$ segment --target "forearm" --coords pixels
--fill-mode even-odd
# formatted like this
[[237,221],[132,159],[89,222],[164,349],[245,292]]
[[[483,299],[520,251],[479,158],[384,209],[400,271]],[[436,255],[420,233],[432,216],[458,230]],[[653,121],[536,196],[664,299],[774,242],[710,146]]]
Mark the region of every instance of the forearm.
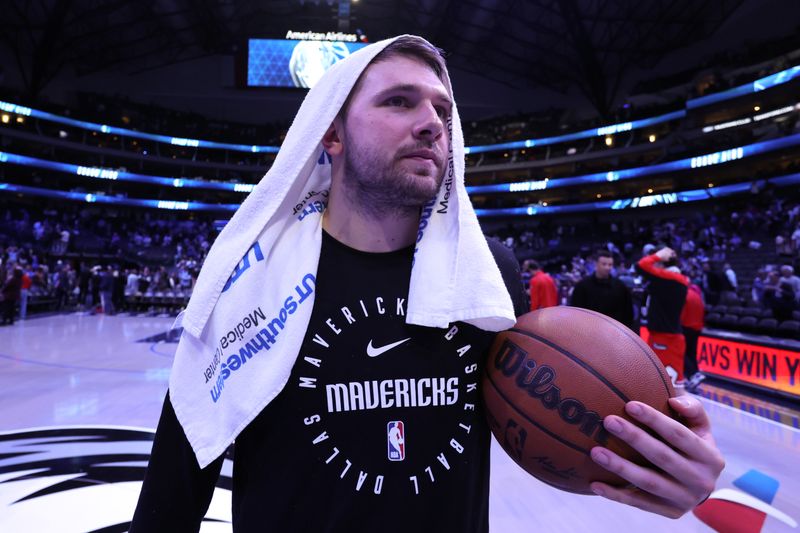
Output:
[[142,489],[130,529],[130,533],[187,532],[197,532],[210,502],[222,464],[223,457],[219,458],[204,469],[200,469],[193,451],[177,419],[168,395],[165,400]]

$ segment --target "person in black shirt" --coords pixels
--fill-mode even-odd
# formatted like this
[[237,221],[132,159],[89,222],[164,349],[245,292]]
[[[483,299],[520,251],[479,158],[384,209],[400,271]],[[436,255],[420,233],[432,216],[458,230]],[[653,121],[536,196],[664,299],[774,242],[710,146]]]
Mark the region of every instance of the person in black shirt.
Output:
[[596,311],[615,319],[632,329],[633,317],[633,310],[631,292],[621,281],[611,275],[614,264],[613,254],[606,250],[600,250],[596,256],[594,273],[585,277],[574,286],[569,305]]
[[683,387],[685,383],[684,372],[684,363],[685,341],[680,320],[690,282],[686,276],[682,275],[677,264],[677,255],[674,250],[666,247],[655,253],[640,259],[635,267],[648,281],[649,302],[647,316],[648,342],[663,364],[676,385]]
[[[330,531],[488,532],[489,434],[478,386],[486,352],[495,335],[458,321],[443,329],[410,325],[405,319],[411,272],[423,207],[444,185],[449,140],[446,125],[451,117],[452,99],[443,82],[444,61],[439,51],[421,38],[406,36],[393,41],[369,64],[321,142],[333,161],[330,194],[322,220],[322,238],[313,309],[302,345],[285,387],[235,438],[232,488],[233,526],[235,533],[262,531],[323,532]],[[724,464],[709,432],[708,418],[697,399],[671,399],[671,406],[684,417],[687,426],[633,401],[627,412],[648,431],[620,417],[606,417],[607,428],[655,462],[656,469],[631,464],[604,447],[593,448],[591,458],[632,483],[624,489],[594,482],[593,490],[607,498],[671,517],[681,516],[709,495]],[[209,502],[222,464],[222,456],[201,470],[167,395],[155,438],[150,462],[130,531],[136,533],[197,531]],[[490,244],[519,314],[522,310],[516,261],[502,248]],[[669,445],[650,435],[651,430],[663,435]]]

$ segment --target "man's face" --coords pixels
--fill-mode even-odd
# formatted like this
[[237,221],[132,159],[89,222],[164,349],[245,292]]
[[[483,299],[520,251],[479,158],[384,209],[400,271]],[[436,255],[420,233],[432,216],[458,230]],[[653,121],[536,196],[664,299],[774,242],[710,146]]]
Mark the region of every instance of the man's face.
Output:
[[344,152],[344,183],[360,204],[370,209],[419,207],[428,201],[437,193],[443,178],[448,152],[447,122],[450,115],[451,101],[446,89],[433,70],[422,61],[402,56],[391,58],[374,63],[368,67],[351,99],[346,115],[342,120]]
[[596,262],[596,276],[600,279],[605,279],[609,278],[612,268],[613,270],[614,262],[613,258],[600,256]]

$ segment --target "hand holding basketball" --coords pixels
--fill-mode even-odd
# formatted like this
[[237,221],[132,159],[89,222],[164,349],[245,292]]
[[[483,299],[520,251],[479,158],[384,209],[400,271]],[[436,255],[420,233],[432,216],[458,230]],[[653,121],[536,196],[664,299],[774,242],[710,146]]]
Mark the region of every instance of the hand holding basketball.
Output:
[[699,400],[687,395],[676,397],[670,380],[654,352],[631,330],[607,316],[587,310],[562,306],[543,309],[521,316],[515,327],[498,335],[490,351],[483,383],[483,396],[491,429],[500,444],[516,463],[542,481],[565,491],[598,495],[668,517],[678,518],[708,496],[725,464],[711,434],[709,420]]
[[600,445],[637,464],[646,464],[648,459],[604,428],[603,421],[612,415],[625,416],[625,404],[634,399],[658,408],[668,418],[671,411],[668,401],[675,394],[669,377],[653,351],[630,329],[605,315],[584,309],[560,306],[541,309],[521,316],[515,327],[498,335],[491,349],[483,384],[483,395],[491,428],[498,441],[513,460],[528,472],[544,482],[566,491],[591,494],[590,482],[603,481],[611,485],[625,486],[628,482],[592,461],[590,449]]
[[609,432],[630,445],[662,471],[638,465],[605,448],[596,447],[591,450],[592,459],[598,464],[630,482],[634,487],[619,488],[600,482],[591,483],[592,491],[609,499],[671,518],[678,518],[698,505],[713,491],[715,483],[725,465],[724,459],[717,448],[710,430],[710,423],[702,404],[696,399],[686,394],[669,400],[670,405],[684,421],[685,425],[640,402],[629,402],[626,406],[626,413],[639,423],[649,428],[659,435],[663,441],[622,417],[610,416],[604,420],[604,426]]

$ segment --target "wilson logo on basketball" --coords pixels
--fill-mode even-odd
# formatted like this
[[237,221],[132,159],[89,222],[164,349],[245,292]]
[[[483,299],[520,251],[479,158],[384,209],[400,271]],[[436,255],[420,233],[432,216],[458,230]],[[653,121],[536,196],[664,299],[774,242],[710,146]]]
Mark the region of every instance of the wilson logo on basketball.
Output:
[[510,340],[505,339],[500,349],[496,354],[493,361],[494,367],[507,377],[515,377],[515,384],[522,389],[531,397],[539,400],[545,408],[556,411],[562,420],[570,424],[578,426],[579,431],[596,442],[603,445],[607,444],[608,434],[602,424],[602,418],[597,412],[587,409],[583,402],[575,398],[561,398],[561,388],[556,384],[557,374],[553,368],[544,364],[539,364],[534,360],[528,357],[529,353]]
[[492,432],[513,460],[535,477],[558,488],[576,493],[591,494],[591,482],[600,481],[619,486],[627,486],[627,481],[596,464],[589,458],[590,450],[599,443],[636,464],[647,465],[647,459],[622,441],[608,434],[602,424],[607,415],[625,416],[624,405],[632,400],[645,402],[667,415],[671,413],[668,400],[674,393],[668,376],[652,350],[629,328],[600,313],[578,308],[558,306],[538,310],[521,316],[514,327],[497,335],[490,350],[483,379],[483,395]]

